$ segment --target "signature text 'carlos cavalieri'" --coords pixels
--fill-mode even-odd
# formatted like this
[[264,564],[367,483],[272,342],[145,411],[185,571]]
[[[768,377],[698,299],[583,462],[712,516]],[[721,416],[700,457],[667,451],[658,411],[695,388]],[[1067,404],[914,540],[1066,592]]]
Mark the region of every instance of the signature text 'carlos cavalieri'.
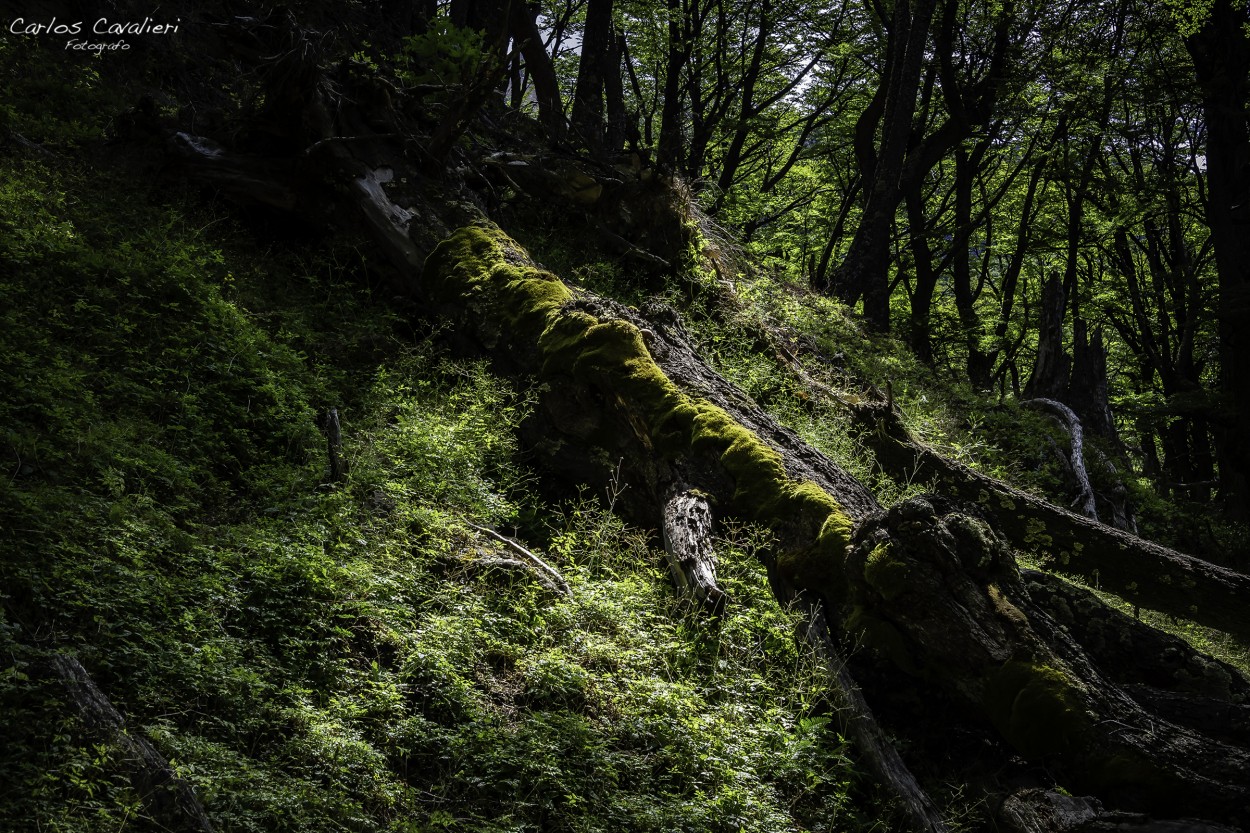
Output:
[[[103,17],[96,20],[88,28],[83,21],[63,22],[54,17],[44,23],[19,17],[9,22],[8,31],[13,34],[39,36],[77,36],[87,33],[98,36],[113,37],[144,35],[170,35],[178,33],[180,18],[172,23],[160,23],[146,17],[141,21],[113,21]],[[129,44],[124,39],[111,43],[104,43],[71,37],[66,41],[65,50],[105,50],[130,49]]]

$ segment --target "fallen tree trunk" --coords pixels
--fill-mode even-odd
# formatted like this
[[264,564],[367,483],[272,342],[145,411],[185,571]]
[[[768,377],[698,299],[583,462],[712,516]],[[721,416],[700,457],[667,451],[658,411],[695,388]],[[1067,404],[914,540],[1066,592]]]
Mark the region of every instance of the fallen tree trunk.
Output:
[[[695,488],[729,515],[769,526],[777,542],[772,565],[774,587],[784,588],[783,603],[811,590],[811,601],[839,596],[841,557],[850,541],[852,522],[830,491],[839,482],[860,512],[877,505],[863,487],[757,408],[751,401],[700,362],[674,319],[660,314],[649,320],[621,306],[586,297],[579,299],[555,277],[536,268],[523,251],[495,228],[473,227],[460,230],[428,257],[422,283],[437,311],[474,324],[458,330],[457,337],[474,341],[472,349],[513,370],[525,368],[545,382],[529,432],[531,445],[565,478],[599,485],[612,475],[612,468],[595,461],[622,460],[630,488],[619,500],[627,514],[650,525],[677,509],[671,496]],[[830,640],[825,647],[832,695],[848,733],[856,739],[875,775],[894,795],[913,830],[945,831],[939,814],[883,735]],[[681,524],[676,519],[663,524],[674,532]],[[665,356],[663,371],[652,356]]]
[[[1009,744],[1025,758],[1045,763],[1070,790],[1095,794],[1115,804],[1161,813],[1214,814],[1221,820],[1237,819],[1250,804],[1250,750],[1233,739],[1212,737],[1151,710],[1149,700],[1135,700],[1079,641],[1080,636],[1054,618],[1029,590],[1006,543],[982,520],[959,505],[915,498],[871,518],[860,527],[847,563],[852,607],[845,620],[845,630],[865,632],[868,642],[918,678],[937,683],[958,702],[986,718]],[[1229,705],[1246,695],[1246,681],[1238,676],[1234,689],[1218,690],[1214,679],[1232,669],[1216,668],[1206,689]],[[1126,643],[1132,643],[1135,631],[1117,622]]]
[[1035,554],[1051,564],[1055,570],[1079,576],[1088,583],[1113,592],[1133,604],[1191,620],[1229,634],[1250,644],[1250,576],[1183,554],[1055,506],[993,478],[949,460],[913,437],[891,405],[880,401],[857,404],[853,410],[858,435],[887,473],[914,482],[927,482],[945,494],[974,504],[991,520],[996,531],[1022,551]]

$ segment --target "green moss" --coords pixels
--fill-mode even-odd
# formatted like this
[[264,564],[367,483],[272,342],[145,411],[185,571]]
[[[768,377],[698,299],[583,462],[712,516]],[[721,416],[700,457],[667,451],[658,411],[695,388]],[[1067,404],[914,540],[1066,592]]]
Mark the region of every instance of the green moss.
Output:
[[909,571],[906,564],[893,557],[893,550],[889,543],[881,543],[874,548],[867,558],[864,569],[864,578],[868,585],[887,601],[895,599],[907,590]]
[[1080,697],[1072,682],[1060,671],[1050,667],[1012,659],[990,675],[985,688],[984,705],[991,720],[1003,736],[1027,758],[1034,759],[1073,751],[1090,728],[1089,720],[1082,707]]
[[733,503],[736,509],[753,520],[765,521],[776,517],[786,494],[788,481],[780,455],[718,407],[707,403],[698,403],[692,427],[691,450],[708,452],[719,455],[721,463],[735,480]]
[[787,475],[780,455],[718,406],[684,395],[653,360],[638,328],[624,320],[601,321],[589,313],[564,308],[573,295],[556,277],[535,268],[511,265],[506,254],[516,246],[498,229],[467,227],[456,232],[427,258],[425,274],[435,301],[463,304],[486,332],[496,331],[520,350],[538,350],[543,376],[566,374],[613,392],[628,409],[635,431],[659,454],[671,458],[691,452],[715,457],[735,482],[730,508],[742,518],[768,526],[782,526],[815,537],[812,545],[800,551],[779,554],[779,564],[790,571],[797,584],[836,596],[844,557],[853,525],[834,498],[813,483],[794,483]]
[[1035,518],[1029,518],[1026,523],[1025,540],[1026,544],[1036,549],[1047,549],[1053,545],[1053,538],[1046,531],[1047,528],[1045,522]]
[[536,338],[550,325],[551,320],[572,297],[570,290],[554,275],[532,267],[516,266],[507,261],[506,253],[515,246],[500,230],[478,227],[467,227],[457,232],[437,247],[427,260],[423,276],[429,283],[430,294],[438,303],[460,303],[470,307],[471,312],[483,318],[483,324],[496,331],[506,325],[511,335]]

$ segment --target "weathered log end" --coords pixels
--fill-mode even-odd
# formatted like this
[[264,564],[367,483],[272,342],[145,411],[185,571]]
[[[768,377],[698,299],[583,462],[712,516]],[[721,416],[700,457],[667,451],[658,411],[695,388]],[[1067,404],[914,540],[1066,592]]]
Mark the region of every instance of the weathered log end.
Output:
[[680,589],[688,589],[709,615],[720,616],[729,598],[716,583],[716,556],[711,543],[712,519],[710,504],[706,495],[696,490],[689,490],[678,487],[673,489],[663,511],[662,536],[670,570],[674,583]]

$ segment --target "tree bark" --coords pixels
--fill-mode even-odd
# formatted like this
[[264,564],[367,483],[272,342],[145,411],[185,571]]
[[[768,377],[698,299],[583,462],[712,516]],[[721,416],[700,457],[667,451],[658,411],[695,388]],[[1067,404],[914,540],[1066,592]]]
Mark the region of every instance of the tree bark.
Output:
[[1023,401],[1022,405],[1048,411],[1060,421],[1070,440],[1070,467],[1078,489],[1078,495],[1073,503],[1084,517],[1098,520],[1094,491],[1086,470],[1084,455],[1084,433],[1081,421],[1075,412],[1062,403],[1052,399],[1036,398]]
[[186,833],[211,833],[214,829],[192,787],[176,773],[169,763],[150,742],[127,729],[123,718],[77,659],[70,655],[58,655],[52,661],[53,668],[60,677],[86,725],[103,732],[125,754],[132,784],[148,813],[161,829]]
[[723,591],[717,586],[715,573],[716,557],[711,544],[712,528],[712,517],[707,497],[695,491],[675,488],[663,507],[662,524],[662,536],[670,570],[674,583],[679,588],[689,590],[709,614],[720,615],[728,600]]
[[1066,397],[1070,375],[1070,361],[1063,345],[1063,324],[1066,307],[1066,292],[1063,284],[1057,275],[1051,275],[1043,287],[1038,335],[1038,347],[1034,366],[1025,390],[1025,397],[1030,398],[1062,399]]
[[1220,362],[1221,417],[1215,425],[1220,472],[1220,492],[1230,516],[1240,521],[1250,520],[1250,375],[1243,370],[1250,353],[1250,127],[1247,122],[1250,102],[1250,37],[1245,33],[1249,20],[1244,4],[1228,0],[1214,0],[1208,20],[1187,42],[1202,92],[1206,131],[1206,155],[1208,194],[1206,218],[1211,231],[1219,277],[1218,316]]

